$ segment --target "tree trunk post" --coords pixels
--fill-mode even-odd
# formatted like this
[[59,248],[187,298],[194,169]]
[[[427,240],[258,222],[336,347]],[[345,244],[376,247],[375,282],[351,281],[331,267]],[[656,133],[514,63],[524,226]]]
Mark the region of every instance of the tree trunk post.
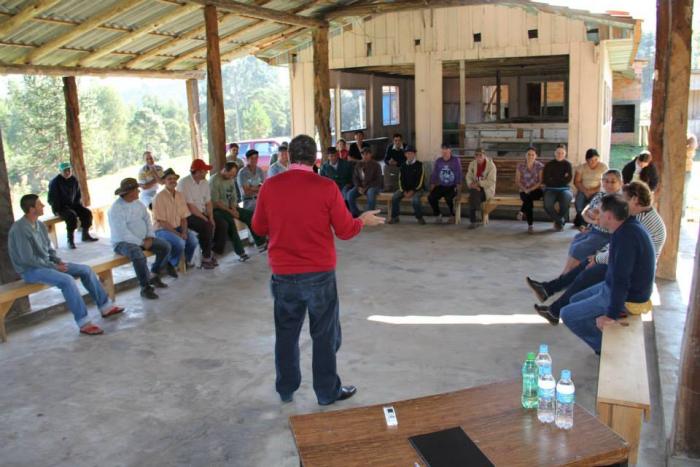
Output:
[[72,170],[79,183],[82,197],[82,201],[85,206],[91,206],[90,195],[87,180],[87,174],[84,159],[81,129],[79,115],[79,101],[76,80],[74,76],[63,77],[63,86],[65,102],[66,125]]
[[657,0],[657,47],[656,58],[663,62],[656,69],[658,83],[654,82],[654,91],[652,103],[652,129],[650,133],[652,154],[660,174],[660,184],[656,191],[658,207],[667,229],[667,238],[658,262],[657,277],[675,281],[681,222],[681,214],[684,187],[689,87],[690,83],[692,0]]
[[194,79],[188,79],[186,82],[186,86],[188,106],[188,118],[191,135],[191,139],[192,155],[193,159],[201,158],[202,152],[201,123],[200,116],[199,101],[198,80]]
[[[9,230],[14,221],[14,215],[12,205],[11,194],[1,132],[0,133],[0,283],[4,284],[18,280],[19,276],[14,269],[9,256],[8,244]],[[15,301],[13,307],[10,311],[8,316],[20,314],[28,312],[30,309],[28,298],[24,297]]]
[[324,160],[327,158],[326,149],[332,145],[330,125],[330,79],[329,60],[328,27],[320,27],[313,30],[312,36],[313,50],[314,86],[314,111],[315,125],[320,139],[321,151]]
[[209,5],[204,8],[204,13],[206,32],[207,56],[207,94],[209,159],[214,172],[218,172],[225,164],[225,118],[219,43],[218,20],[216,7]]

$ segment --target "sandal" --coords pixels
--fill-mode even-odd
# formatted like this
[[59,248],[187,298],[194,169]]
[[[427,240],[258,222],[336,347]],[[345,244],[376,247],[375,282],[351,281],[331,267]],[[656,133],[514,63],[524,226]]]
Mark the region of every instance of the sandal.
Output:
[[122,313],[125,309],[124,307],[114,305],[106,312],[101,314],[102,317],[105,318],[118,314]]
[[80,328],[80,333],[92,336],[99,335],[103,334],[104,332],[100,327],[94,324],[90,323]]

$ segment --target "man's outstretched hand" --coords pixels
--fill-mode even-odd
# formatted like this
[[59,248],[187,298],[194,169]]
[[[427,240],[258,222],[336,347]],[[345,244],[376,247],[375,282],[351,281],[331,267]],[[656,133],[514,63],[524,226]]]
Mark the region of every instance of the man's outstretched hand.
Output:
[[363,222],[363,226],[374,226],[386,223],[385,222],[385,218],[377,216],[380,210],[370,210],[372,211],[367,211],[363,213],[358,218]]

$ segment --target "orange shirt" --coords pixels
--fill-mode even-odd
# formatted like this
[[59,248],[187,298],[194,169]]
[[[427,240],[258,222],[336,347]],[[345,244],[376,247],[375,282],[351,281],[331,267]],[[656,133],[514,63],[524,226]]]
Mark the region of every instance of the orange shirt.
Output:
[[152,204],[152,214],[154,221],[154,229],[157,230],[165,228],[159,221],[164,221],[176,228],[180,226],[182,218],[186,218],[191,214],[184,197],[182,193],[176,190],[173,195],[167,189],[163,189],[154,198]]

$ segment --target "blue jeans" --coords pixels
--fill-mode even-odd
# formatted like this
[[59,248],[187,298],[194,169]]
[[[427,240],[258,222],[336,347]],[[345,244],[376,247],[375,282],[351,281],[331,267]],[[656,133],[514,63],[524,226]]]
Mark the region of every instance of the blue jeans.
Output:
[[[404,197],[404,191],[398,190],[393,194],[392,199],[392,211],[390,214],[390,218],[398,218],[400,213],[400,205],[401,201]],[[419,219],[422,217],[422,211],[421,198],[423,194],[423,190],[417,190],[413,195],[411,200],[415,217]]]
[[595,264],[589,268],[586,260],[567,273],[550,282],[543,282],[542,285],[550,296],[561,290],[566,289],[556,300],[549,305],[549,311],[554,317],[559,317],[561,309],[570,303],[571,298],[576,294],[592,286],[604,281],[607,270],[607,264]]
[[340,393],[341,382],[336,369],[336,353],[340,347],[342,338],[339,317],[339,302],[337,294],[335,271],[282,275],[273,274],[271,280],[271,289],[274,301],[274,311],[276,338],[275,349],[276,381],[276,389],[282,398],[290,397],[300,386],[301,374],[299,363],[299,337],[308,308],[311,335],[313,343],[312,367],[313,371],[313,385],[319,404],[328,404],[334,402]]
[[[128,257],[131,261],[141,288],[149,286],[151,278],[143,248],[139,245],[126,242],[119,242],[114,247],[115,253]],[[170,244],[165,240],[158,238],[153,238],[152,246],[150,250],[156,255],[156,259],[152,267],[152,271],[154,274],[158,272],[164,261],[170,254],[171,248]]]
[[[572,194],[569,189],[561,190],[549,190],[545,189],[543,202],[545,210],[551,219],[563,226],[569,221],[569,209],[572,198]],[[559,207],[556,210],[555,206],[558,202]]]
[[600,353],[602,341],[602,332],[596,327],[596,318],[605,314],[609,305],[610,299],[610,292],[605,282],[601,282],[573,295],[569,304],[561,309],[561,318],[564,324],[575,334],[587,343],[596,353]]
[[[192,262],[193,255],[198,245],[198,240],[196,236],[192,231],[188,230],[187,240],[181,239],[183,238],[165,229],[160,229],[155,232],[156,238],[162,239],[169,243],[171,249],[168,261],[173,267],[177,267],[179,263],[180,257],[184,250],[186,261],[188,264]],[[176,230],[181,233],[181,229],[179,226]]]
[[111,304],[107,294],[95,273],[89,266],[66,262],[68,269],[66,273],[50,268],[34,268],[27,270],[21,275],[23,280],[28,283],[36,283],[47,284],[58,287],[61,291],[68,307],[72,314],[78,326],[82,327],[90,322],[86,305],[74,279],[79,278],[86,289],[101,311],[107,311]]
[[570,245],[569,252],[569,256],[581,262],[585,261],[590,256],[594,254],[600,249],[609,243],[610,239],[610,234],[593,228],[588,231],[579,233],[575,236]]
[[[354,217],[358,217],[360,215],[360,211],[357,205],[357,197],[362,196],[360,193],[358,187],[354,187],[347,193],[347,199],[349,206],[350,210]],[[373,187],[369,187],[366,192],[367,200],[367,210],[374,210],[376,205],[376,198],[379,192],[379,188]]]

